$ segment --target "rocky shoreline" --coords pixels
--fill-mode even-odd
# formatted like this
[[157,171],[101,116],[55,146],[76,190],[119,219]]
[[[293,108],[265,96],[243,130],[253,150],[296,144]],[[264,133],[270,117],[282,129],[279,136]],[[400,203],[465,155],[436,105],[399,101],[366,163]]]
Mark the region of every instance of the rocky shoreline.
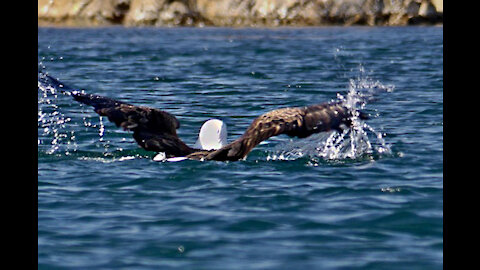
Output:
[[157,26],[161,27],[184,26],[259,27],[297,26],[365,25],[372,26],[399,26],[425,24],[430,25],[443,24],[443,0],[38,0],[38,27],[47,26],[72,27],[87,27],[121,25],[126,26]]

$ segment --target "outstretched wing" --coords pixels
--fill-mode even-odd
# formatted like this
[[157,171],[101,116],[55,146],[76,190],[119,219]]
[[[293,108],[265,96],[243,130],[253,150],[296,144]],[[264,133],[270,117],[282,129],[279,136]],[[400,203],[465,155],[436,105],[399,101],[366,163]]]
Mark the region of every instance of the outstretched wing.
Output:
[[47,83],[71,95],[77,101],[87,105],[93,106],[95,112],[102,116],[106,116],[109,120],[125,130],[133,131],[133,137],[140,146],[146,150],[158,152],[165,152],[167,157],[185,156],[195,151],[184,143],[178,136],[176,131],[180,126],[179,121],[171,114],[164,111],[152,108],[132,105],[124,102],[97,95],[87,94],[74,90],[49,75],[43,74],[40,79],[43,83]]
[[125,130],[129,130],[133,131],[133,137],[138,144],[145,150],[159,152],[164,152],[169,157],[185,156],[195,151],[183,142],[178,136],[176,130],[181,126],[176,117],[164,111],[147,107],[136,106],[123,102],[100,96],[76,92],[72,92],[73,98],[82,103],[93,106],[96,113],[102,116],[106,116],[109,120]]
[[140,146],[146,150],[158,152],[165,152],[168,157],[185,156],[195,151],[184,143],[178,136],[176,130],[181,126],[176,117],[164,111],[147,107],[133,105],[101,96],[76,92],[72,92],[73,98],[80,102],[94,107],[94,111],[101,116],[105,116],[118,127],[122,127],[125,130],[133,131],[133,137]]
[[[255,119],[246,131],[240,138],[225,146],[202,157],[204,160],[219,160],[221,161],[228,160],[232,161],[242,159],[257,145],[268,138],[282,134],[286,134],[293,137],[305,138],[315,133],[324,132],[332,130],[341,130],[350,126],[352,114],[347,108],[338,103],[324,103],[306,107],[286,108],[274,110],[266,113]],[[366,119],[365,114],[359,114],[360,119]],[[196,159],[199,157],[194,154],[190,157]]]

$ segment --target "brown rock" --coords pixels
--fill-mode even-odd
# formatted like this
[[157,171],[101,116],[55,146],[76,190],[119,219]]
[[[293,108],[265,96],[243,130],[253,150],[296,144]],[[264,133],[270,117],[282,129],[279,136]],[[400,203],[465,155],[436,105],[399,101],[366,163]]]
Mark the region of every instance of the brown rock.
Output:
[[132,0],[130,5],[130,9],[126,16],[125,20],[125,24],[130,26],[139,25],[153,25],[158,20],[159,14],[165,4],[166,0]]
[[38,16],[39,26],[48,24],[61,25],[88,26],[121,24],[131,26],[151,25],[160,26],[193,25],[200,26],[204,25],[227,26],[276,26],[293,25],[297,26],[344,25],[402,25],[422,23],[443,23],[443,0],[400,0],[396,1],[386,0],[38,0]]

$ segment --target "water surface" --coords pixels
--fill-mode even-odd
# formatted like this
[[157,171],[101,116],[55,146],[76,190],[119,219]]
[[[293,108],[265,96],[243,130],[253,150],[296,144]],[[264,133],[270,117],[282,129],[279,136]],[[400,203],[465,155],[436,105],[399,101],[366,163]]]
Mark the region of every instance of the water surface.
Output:
[[[152,162],[154,154],[138,148],[130,134],[117,128],[105,118],[99,118],[90,108],[79,104],[54,89],[39,89],[38,156],[38,269],[358,269],[442,269],[443,258],[443,27],[352,27],[260,29],[196,28],[114,28],[64,29],[39,28],[38,37],[39,68],[73,87],[135,104],[160,108],[176,115],[181,123],[179,135],[188,144],[193,145],[202,122],[218,117],[227,123],[230,141],[241,135],[255,117],[269,110],[287,106],[302,106],[337,99],[337,92],[346,97],[349,90],[380,89],[379,93],[363,109],[372,116],[367,122],[382,138],[389,150],[382,154],[376,150],[350,158],[325,158],[314,153],[290,159],[277,158],[279,153],[303,147],[301,141],[281,135],[255,148],[244,162]],[[370,131],[369,138],[375,148],[382,145]]]

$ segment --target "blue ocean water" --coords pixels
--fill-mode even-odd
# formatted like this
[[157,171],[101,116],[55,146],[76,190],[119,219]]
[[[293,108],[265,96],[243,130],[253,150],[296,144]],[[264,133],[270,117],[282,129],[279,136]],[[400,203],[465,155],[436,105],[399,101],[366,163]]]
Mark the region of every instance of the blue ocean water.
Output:
[[38,84],[38,269],[424,269],[443,269],[443,27],[345,27],[254,29],[204,28],[112,28],[87,29],[38,28],[39,69],[78,89],[135,104],[159,108],[174,114],[180,121],[179,137],[192,146],[203,122],[211,118],[219,118],[227,123],[230,141],[241,135],[256,116],[279,107],[310,105],[349,96],[349,92],[376,92],[362,110],[370,114],[368,138],[373,150],[351,156],[323,156],[314,148],[307,154],[290,158],[279,158],[327,139],[319,137],[304,141],[283,136],[273,138],[255,148],[246,160],[237,162],[154,162],[154,154],[140,149],[129,134],[55,89]]

